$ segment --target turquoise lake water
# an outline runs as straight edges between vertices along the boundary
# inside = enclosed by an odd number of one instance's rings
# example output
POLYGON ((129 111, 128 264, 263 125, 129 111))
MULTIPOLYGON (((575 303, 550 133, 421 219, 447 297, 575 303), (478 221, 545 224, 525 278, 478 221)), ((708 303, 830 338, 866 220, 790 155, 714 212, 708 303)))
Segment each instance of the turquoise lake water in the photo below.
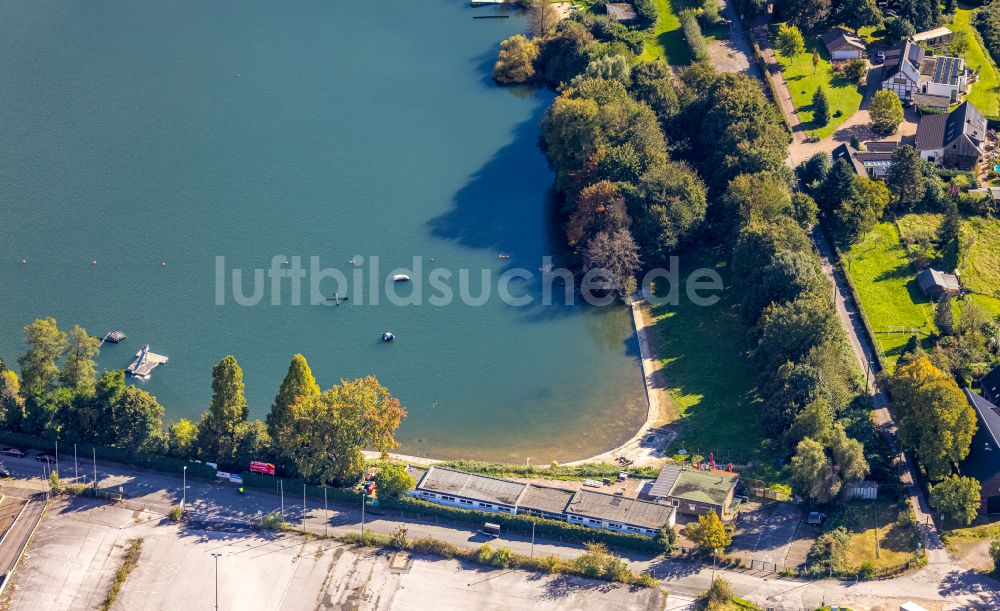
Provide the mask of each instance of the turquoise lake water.
MULTIPOLYGON (((399 432, 400 452, 436 457, 541 462, 576 459, 608 449, 630 437, 646 417, 641 374, 631 321, 625 307, 512 307, 492 298, 483 306, 289 305, 289 284, 285 284, 280 305, 245 306, 215 303, 216 257, 225 257, 226 269, 267 269, 275 256, 320 256, 322 264, 351 273, 350 258, 378 256, 384 274, 418 256, 435 259, 424 265, 500 272, 515 265, 537 272, 545 255, 558 255, 561 242, 546 199, 553 176, 537 146, 538 123, 553 94, 505 91, 491 83, 490 71, 499 41, 525 27, 521 19, 472 20, 477 11, 459 0, 345 2, 336 0, 283 3, 261 1, 7 0, 0 4, 0 354, 12 363, 22 351, 21 328, 37 316, 54 316, 65 330, 78 323, 96 335, 120 328, 129 340, 102 349, 101 367, 124 368, 142 343, 171 358, 144 385, 166 407, 168 419, 198 417, 210 400, 211 366, 229 352, 242 364, 252 416, 264 417, 294 352, 306 355, 322 387, 373 372, 410 412, 399 432), (397 334, 393 345, 378 341, 385 329, 397 334)), ((520 284, 521 293, 538 295, 538 280, 520 284)))

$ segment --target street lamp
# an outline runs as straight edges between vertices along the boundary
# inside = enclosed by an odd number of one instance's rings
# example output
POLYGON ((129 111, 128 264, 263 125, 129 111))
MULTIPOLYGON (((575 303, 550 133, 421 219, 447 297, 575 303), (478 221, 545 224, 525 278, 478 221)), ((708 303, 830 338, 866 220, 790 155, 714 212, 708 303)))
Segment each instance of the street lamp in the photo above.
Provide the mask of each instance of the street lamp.
POLYGON ((183 479, 182 490, 182 499, 181 508, 183 512, 186 507, 186 470, 188 466, 184 465, 182 475, 183 479))
POLYGON ((222 554, 218 552, 214 552, 211 554, 215 560, 215 610, 218 611, 219 607, 218 600, 218 559, 222 554))

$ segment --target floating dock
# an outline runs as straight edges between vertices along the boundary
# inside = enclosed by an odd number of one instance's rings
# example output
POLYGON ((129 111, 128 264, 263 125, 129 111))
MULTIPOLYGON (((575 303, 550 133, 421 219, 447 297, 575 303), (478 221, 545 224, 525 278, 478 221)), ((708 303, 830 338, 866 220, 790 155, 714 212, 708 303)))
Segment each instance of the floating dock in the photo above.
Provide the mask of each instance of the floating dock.
POLYGON ((118 343, 126 339, 127 336, 121 331, 111 331, 104 336, 100 343, 99 347, 103 345, 104 342, 118 343))
POLYGON ((126 368, 126 372, 134 377, 145 380, 149 378, 153 369, 169 360, 166 356, 156 354, 149 351, 149 345, 145 345, 136 355, 135 360, 126 368))
POLYGON ((505 4, 510 0, 470 0, 470 5, 474 7, 477 6, 496 5, 505 4))

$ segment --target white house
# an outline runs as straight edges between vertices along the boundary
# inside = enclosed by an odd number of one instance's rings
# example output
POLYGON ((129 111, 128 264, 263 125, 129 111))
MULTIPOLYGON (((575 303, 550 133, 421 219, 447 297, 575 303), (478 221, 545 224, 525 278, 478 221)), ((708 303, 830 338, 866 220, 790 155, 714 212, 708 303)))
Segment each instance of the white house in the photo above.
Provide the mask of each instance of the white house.
POLYGON ((887 51, 882 77, 881 88, 894 91, 904 104, 916 104, 942 108, 946 108, 958 101, 967 93, 971 72, 966 66, 963 59, 941 55, 928 57, 923 48, 912 39, 908 38, 895 47, 887 51))
POLYGON ((515 514, 518 500, 527 487, 526 484, 448 469, 434 466, 430 468, 417 484, 412 495, 424 500, 463 509, 515 514))
POLYGON ((861 58, 865 56, 866 48, 863 42, 856 36, 839 27, 835 27, 822 35, 821 39, 830 54, 832 61, 861 58))
POLYGON ((915 140, 915 147, 923 159, 939 165, 969 169, 973 169, 985 153, 985 143, 987 128, 987 122, 983 114, 970 102, 966 101, 947 114, 932 114, 923 116, 919 122, 915 140))
POLYGON ((584 490, 578 490, 565 509, 568 523, 627 533, 654 536, 666 525, 673 526, 676 522, 676 508, 666 505, 628 498, 622 496, 584 490))

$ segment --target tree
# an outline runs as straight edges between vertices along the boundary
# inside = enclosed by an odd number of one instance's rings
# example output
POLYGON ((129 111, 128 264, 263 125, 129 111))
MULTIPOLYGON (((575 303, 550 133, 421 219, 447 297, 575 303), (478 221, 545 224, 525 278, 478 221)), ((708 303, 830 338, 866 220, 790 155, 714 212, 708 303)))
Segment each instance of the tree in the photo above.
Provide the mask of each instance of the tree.
POLYGON ((876 92, 872 99, 869 112, 874 129, 883 134, 893 134, 904 118, 904 114, 901 102, 896 94, 890 90, 883 89, 876 92))
POLYGON ((654 538, 663 554, 668 554, 676 543, 677 535, 676 530, 672 527, 668 525, 664 525, 658 532, 654 538))
POLYGON ((189 458, 193 456, 196 448, 198 433, 198 425, 188 419, 182 418, 168 426, 168 453, 173 456, 181 458, 189 458))
POLYGON ((1000 578, 1000 539, 992 541, 989 548, 989 552, 994 564, 994 568, 991 574, 996 578, 1000 578))
POLYGON ((15 431, 19 429, 24 416, 24 402, 20 394, 20 382, 17 375, 14 371, 7 369, 5 363, 0 358, 0 423, 6 430, 15 431))
POLYGON ((635 276, 640 267, 638 248, 628 229, 621 228, 611 231, 601 231, 588 241, 583 253, 583 262, 585 271, 600 270, 600 276, 609 281, 612 289, 620 298, 624 299, 634 293, 637 287, 635 276))
POLYGON ((864 59, 856 58, 848 61, 843 71, 844 76, 851 81, 860 84, 864 81, 867 73, 867 64, 864 59))
POLYGON ((26 353, 18 359, 21 373, 21 389, 25 397, 40 397, 55 389, 59 376, 59 369, 56 363, 67 347, 67 335, 58 329, 55 318, 37 319, 24 328, 25 343, 29 346, 26 353))
POLYGON ((779 53, 787 57, 793 57, 802 53, 805 51, 804 40, 801 31, 794 25, 783 23, 778 23, 778 30, 775 41, 775 46, 779 53))
POLYGON ((959 265, 961 258, 961 216, 954 200, 949 200, 942 220, 937 231, 937 245, 940 253, 943 266, 948 271, 955 270, 959 265))
POLYGON ((240 467, 249 468, 249 463, 253 461, 266 461, 269 457, 272 441, 266 425, 259 420, 250 420, 239 423, 235 430, 236 443, 232 463, 240 467))
POLYGON ((529 30, 533 36, 538 37, 544 36, 552 30, 559 21, 559 17, 552 3, 547 0, 528 0, 527 9, 527 13, 529 30))
POLYGON ((934 509, 950 518, 967 526, 974 521, 980 509, 981 499, 980 483, 974 478, 951 474, 930 488, 930 502, 934 509))
POLYGON ((829 103, 827 99, 825 91, 822 87, 818 87, 814 93, 812 98, 813 120, 817 125, 826 125, 829 121, 830 116, 829 103))
POLYGON ((881 12, 876 4, 875 0, 840 0, 837 14, 839 21, 847 25, 853 29, 857 35, 860 28, 867 26, 880 26, 883 20, 881 12))
POLYGON ((775 11, 779 21, 789 21, 793 23, 803 31, 812 31, 829 18, 831 10, 831 0, 777 0, 775 4, 775 11))
POLYGON ((269 433, 272 438, 276 438, 276 433, 279 423, 288 418, 290 407, 299 397, 318 396, 321 391, 304 356, 296 353, 292 358, 286 375, 281 384, 266 420, 269 433))
POLYGON ((722 577, 718 577, 713 579, 712 583, 709 589, 697 598, 704 611, 723 611, 733 608, 733 604, 735 597, 730 583, 722 577))
POLYGON ((112 419, 113 446, 136 452, 143 451, 153 453, 161 452, 163 448, 162 420, 164 413, 164 409, 151 394, 135 386, 127 386, 114 408, 112 419))
POLYGON ((833 434, 834 430, 833 414, 828 401, 824 399, 817 399, 804 407, 796 416, 791 426, 786 433, 786 438, 789 447, 796 447, 804 438, 809 438, 822 444, 827 442, 833 434))
POLYGON ((604 180, 585 187, 578 196, 576 207, 570 215, 566 230, 568 244, 572 246, 587 242, 590 238, 602 231, 611 231, 628 226, 630 222, 626 209, 625 201, 614 183, 604 180))
POLYGON ((955 319, 953 309, 951 295, 946 292, 937 303, 935 309, 934 323, 937 328, 942 335, 953 335, 955 331, 955 319))
POLYGON ((909 208, 917 204, 924 197, 925 183, 922 170, 923 163, 918 153, 912 146, 906 145, 898 147, 893 153, 890 170, 886 180, 887 185, 900 206, 909 208))
POLYGON ((814 75, 818 68, 819 62, 820 64, 821 58, 819 52, 818 47, 814 49, 811 60, 812 64, 814 68, 814 75))
POLYGON ((866 234, 873 229, 883 212, 889 201, 889 193, 887 188, 882 182, 860 177, 854 177, 853 181, 854 187, 852 196, 841 203, 840 207, 835 210, 832 216, 834 237, 839 243, 847 245, 856 243, 866 234))
POLYGON ((697 522, 689 523, 684 529, 685 536, 694 543, 704 552, 716 556, 722 553, 732 542, 732 532, 722 523, 715 511, 710 511, 698 517, 697 522))
POLYGON ((648 105, 655 113, 662 129, 666 132, 671 126, 672 121, 681 109, 676 89, 673 83, 672 72, 663 60, 656 61, 639 63, 631 70, 632 80, 631 91, 635 99, 648 105))
POLYGON ((595 59, 588 63, 585 73, 578 78, 597 78, 617 81, 627 85, 631 83, 631 65, 628 59, 622 55, 606 55, 595 59))
POLYGON ((378 495, 382 498, 397 498, 405 494, 414 488, 416 483, 413 477, 409 474, 404 466, 394 463, 386 463, 380 467, 375 477, 376 488, 378 495))
POLYGON ((61 373, 62 383, 68 387, 84 393, 93 393, 96 382, 96 365, 94 360, 99 352, 100 341, 95 337, 90 337, 86 330, 79 326, 74 326, 69 333, 67 347, 61 373))
POLYGON ((823 445, 813 439, 805 438, 796 445, 796 452, 791 461, 790 466, 793 483, 796 489, 808 498, 822 504, 829 502, 840 492, 841 483, 834 471, 834 466, 823 445))
POLYGON ((499 84, 522 84, 531 82, 535 77, 535 70, 534 63, 540 53, 536 44, 519 34, 508 38, 501 43, 499 54, 493 70, 493 77, 499 84))
POLYGON ((233 458, 237 443, 236 427, 247 419, 248 410, 244 393, 243 373, 234 356, 228 354, 213 369, 213 379, 212 383, 213 395, 209 408, 203 415, 198 427, 199 434, 198 447, 203 459, 227 463, 233 458))
POLYGON ((283 453, 294 463, 300 476, 311 481, 344 483, 355 480, 364 470, 363 448, 369 447, 384 453, 397 446, 394 434, 406 412, 399 403, 372 375, 352 381, 341 380, 341 384, 315 396, 301 397, 291 405, 289 418, 278 426, 276 440, 283 453))
POLYGON ((915 451, 931 479, 940 479, 951 473, 952 465, 959 463, 967 456, 976 427, 976 417, 973 408, 969 405, 954 379, 933 365, 926 356, 921 356, 898 368, 890 380, 891 392, 895 402, 898 419, 899 440, 904 447, 915 451))
POLYGON ((691 237, 704 221, 707 209, 707 192, 704 184, 691 167, 682 162, 668 161, 655 165, 641 176, 632 196, 628 197, 628 209, 633 221, 632 230, 639 245, 645 261, 650 265, 666 265, 669 257, 680 245, 691 237))

